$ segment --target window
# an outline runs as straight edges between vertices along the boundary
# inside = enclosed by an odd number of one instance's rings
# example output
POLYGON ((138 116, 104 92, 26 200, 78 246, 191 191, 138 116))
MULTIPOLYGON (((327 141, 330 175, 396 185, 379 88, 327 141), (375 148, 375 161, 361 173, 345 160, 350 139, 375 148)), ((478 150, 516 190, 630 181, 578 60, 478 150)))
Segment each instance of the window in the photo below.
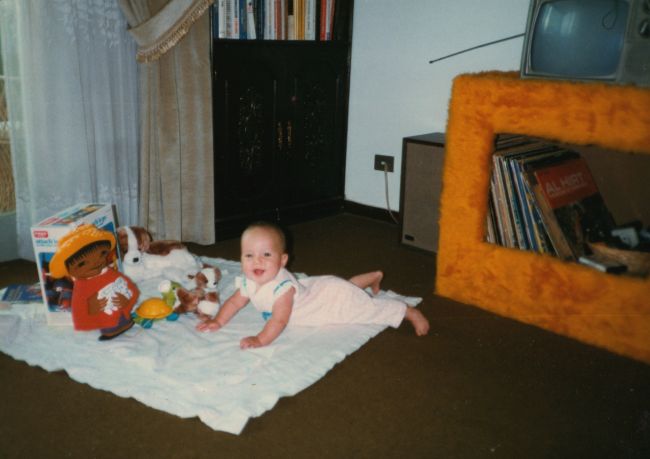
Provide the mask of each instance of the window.
POLYGON ((2 57, 0 54, 0 214, 15 211, 15 193, 12 166, 11 157, 11 148, 9 132, 8 112, 7 107, 5 89, 5 78, 4 67, 2 61, 2 57))

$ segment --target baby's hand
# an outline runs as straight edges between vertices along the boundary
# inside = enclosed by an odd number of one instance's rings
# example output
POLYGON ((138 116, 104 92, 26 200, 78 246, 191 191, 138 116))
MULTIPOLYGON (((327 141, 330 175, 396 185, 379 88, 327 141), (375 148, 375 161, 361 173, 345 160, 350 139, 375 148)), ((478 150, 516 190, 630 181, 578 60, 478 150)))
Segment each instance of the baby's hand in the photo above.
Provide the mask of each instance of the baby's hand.
POLYGON ((241 338, 240 344, 240 349, 256 348, 264 346, 261 342, 257 336, 250 336, 242 339, 241 338))
POLYGON ((221 326, 218 322, 211 320, 207 320, 197 324, 196 329, 199 331, 204 332, 211 331, 215 331, 220 330, 221 326))

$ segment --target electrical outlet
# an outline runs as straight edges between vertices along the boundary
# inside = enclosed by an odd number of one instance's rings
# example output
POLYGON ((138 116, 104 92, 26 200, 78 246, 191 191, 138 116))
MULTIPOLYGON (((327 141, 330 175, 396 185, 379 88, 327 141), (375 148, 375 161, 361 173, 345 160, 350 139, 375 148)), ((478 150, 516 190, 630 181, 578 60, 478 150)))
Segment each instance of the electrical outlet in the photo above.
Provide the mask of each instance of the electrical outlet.
POLYGON ((386 164, 388 173, 394 171, 394 156, 379 155, 375 155, 374 164, 374 170, 384 171, 384 163, 386 164))

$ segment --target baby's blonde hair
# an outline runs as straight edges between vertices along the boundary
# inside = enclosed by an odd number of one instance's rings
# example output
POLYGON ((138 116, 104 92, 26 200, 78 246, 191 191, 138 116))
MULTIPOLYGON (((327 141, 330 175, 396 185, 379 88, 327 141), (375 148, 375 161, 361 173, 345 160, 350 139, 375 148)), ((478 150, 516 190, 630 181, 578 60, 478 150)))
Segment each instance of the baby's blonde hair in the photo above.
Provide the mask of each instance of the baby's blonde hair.
POLYGON ((243 232, 242 237, 248 232, 255 229, 261 229, 269 231, 276 237, 280 248, 282 253, 286 253, 287 249, 286 239, 284 231, 276 224, 271 222, 263 221, 256 221, 256 222, 249 224, 243 232))

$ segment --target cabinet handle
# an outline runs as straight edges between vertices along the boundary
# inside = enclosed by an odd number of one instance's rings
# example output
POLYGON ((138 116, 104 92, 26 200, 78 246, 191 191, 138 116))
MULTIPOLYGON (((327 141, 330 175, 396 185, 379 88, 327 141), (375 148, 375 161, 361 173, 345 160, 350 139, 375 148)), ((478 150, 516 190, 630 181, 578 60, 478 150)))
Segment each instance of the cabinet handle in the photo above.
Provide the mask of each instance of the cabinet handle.
POLYGON ((282 123, 278 121, 277 126, 277 142, 278 150, 282 150, 283 144, 283 136, 282 123))
POLYGON ((287 145, 289 149, 292 149, 292 123, 290 119, 288 122, 287 120, 287 145))

